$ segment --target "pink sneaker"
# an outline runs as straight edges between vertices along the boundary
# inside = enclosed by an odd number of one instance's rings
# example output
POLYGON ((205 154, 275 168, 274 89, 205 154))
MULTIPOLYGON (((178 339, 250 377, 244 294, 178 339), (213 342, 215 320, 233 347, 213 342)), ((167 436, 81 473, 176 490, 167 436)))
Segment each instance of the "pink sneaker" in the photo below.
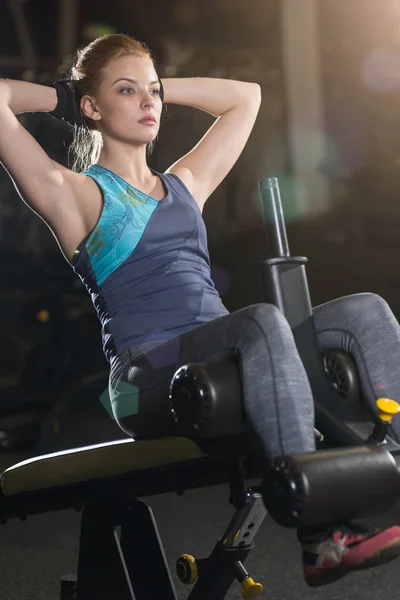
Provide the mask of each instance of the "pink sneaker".
POLYGON ((328 531, 307 533, 298 532, 303 551, 303 562, 305 579, 308 585, 313 587, 325 585, 341 578, 351 571, 359 570, 381 565, 394 559, 400 555, 400 527, 396 526, 383 530, 376 529, 372 530, 360 524, 353 524, 342 526, 332 526, 328 531))

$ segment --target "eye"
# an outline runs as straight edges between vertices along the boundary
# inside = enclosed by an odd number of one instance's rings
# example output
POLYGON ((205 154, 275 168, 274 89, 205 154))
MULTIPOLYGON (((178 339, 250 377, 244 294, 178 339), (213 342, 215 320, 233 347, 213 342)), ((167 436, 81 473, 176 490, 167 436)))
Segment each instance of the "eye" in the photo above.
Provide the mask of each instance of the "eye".
POLYGON ((160 90, 159 89, 155 89, 151 91, 153 92, 151 93, 155 93, 155 95, 159 95, 160 94, 160 90))
POLYGON ((131 87, 127 88, 124 88, 119 91, 125 95, 130 95, 130 92, 134 92, 133 88, 129 88, 131 87))

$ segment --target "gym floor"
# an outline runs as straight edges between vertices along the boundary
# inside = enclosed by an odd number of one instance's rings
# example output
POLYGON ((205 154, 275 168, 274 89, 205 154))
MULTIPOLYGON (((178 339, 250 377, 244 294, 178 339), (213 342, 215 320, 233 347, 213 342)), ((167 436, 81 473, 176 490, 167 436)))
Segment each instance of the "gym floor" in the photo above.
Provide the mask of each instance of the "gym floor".
MULTIPOLYGON (((59 575, 75 573, 78 547, 80 515, 72 510, 30 517, 26 522, 12 521, 0 527, 0 600, 59 600, 59 575)), ((294 531, 283 529, 267 518, 257 534, 255 547, 246 562, 246 567, 254 579, 264 585, 264 591, 259 600, 377 600, 397 597, 400 584, 400 562, 395 562, 376 569, 353 574, 327 587, 314 590, 307 587, 302 579, 301 554, 294 531)), ((228 495, 226 486, 217 486, 212 488, 190 491, 181 497, 171 494, 149 498, 148 502, 153 509, 163 541, 166 554, 174 576, 175 559, 184 552, 200 557, 207 556, 229 522, 233 510, 227 500, 228 495)), ((384 527, 400 521, 400 507, 374 521, 375 526, 384 527)), ((23 456, 3 455, 0 459, 0 469, 22 460, 23 456)), ((234 583, 226 600, 238 600, 242 598, 239 584, 234 583)), ((187 598, 189 589, 178 581, 176 585, 179 600, 187 598)))

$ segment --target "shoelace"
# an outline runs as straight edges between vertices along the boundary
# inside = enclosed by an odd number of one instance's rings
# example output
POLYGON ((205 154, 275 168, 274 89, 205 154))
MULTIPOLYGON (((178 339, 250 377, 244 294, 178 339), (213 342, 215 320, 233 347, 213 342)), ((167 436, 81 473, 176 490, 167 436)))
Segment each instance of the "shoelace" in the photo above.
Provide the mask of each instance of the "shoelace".
POLYGON ((335 526, 330 528, 330 529, 326 538, 333 537, 335 533, 339 531, 347 536, 347 540, 349 543, 353 543, 362 539, 367 539, 376 535, 380 531, 377 529, 372 529, 360 523, 356 523, 352 524, 348 524, 335 526))
POLYGON ((371 529, 365 525, 360 523, 351 523, 349 522, 344 524, 343 523, 331 525, 330 527, 324 530, 319 530, 315 528, 304 529, 298 532, 300 533, 299 539, 301 543, 310 543, 321 542, 333 537, 338 531, 347 536, 352 542, 359 541, 362 537, 366 539, 375 535, 380 531, 377 529, 371 529))

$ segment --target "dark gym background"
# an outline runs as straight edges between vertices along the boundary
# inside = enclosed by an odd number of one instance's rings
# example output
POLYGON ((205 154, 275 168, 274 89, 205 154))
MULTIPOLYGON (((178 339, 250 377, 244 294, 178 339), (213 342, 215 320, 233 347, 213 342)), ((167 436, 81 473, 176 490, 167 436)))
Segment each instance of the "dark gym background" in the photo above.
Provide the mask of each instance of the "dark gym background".
MULTIPOLYGON (((74 50, 102 33, 117 31, 134 35, 151 46, 161 77, 186 76, 211 76, 256 81, 262 85, 263 101, 258 120, 245 150, 229 176, 208 201, 204 210, 214 279, 228 309, 233 310, 262 300, 255 264, 268 253, 257 193, 257 179, 267 175, 279 176, 292 254, 309 257, 308 276, 314 305, 352 292, 371 291, 383 295, 400 317, 400 0, 337 0, 119 0, 103 3, 92 0, 2 0, 0 7, 0 76, 48 84, 66 74, 74 50)), ((8 176, 0 166, 0 468, 40 453, 124 437, 107 415, 99 399, 107 384, 107 365, 101 351, 100 332, 89 297, 63 259, 47 227, 20 201, 8 176)), ((58 596, 58 576, 76 570, 79 515, 66 511, 0 526, 0 599, 5 600, 55 600, 58 596)), ((294 535, 267 520, 256 539, 256 547, 247 564, 252 576, 266 586, 262 598, 370 600, 397 596, 400 578, 397 564, 352 576, 322 590, 309 590, 302 581, 299 548, 294 535)), ((193 491, 181 497, 170 495, 151 498, 171 566, 180 553, 208 554, 231 517, 226 488, 193 491)), ((211 122, 209 116, 183 107, 168 106, 150 165, 162 171, 194 145, 211 122)), ((54 159, 67 164, 68 127, 44 114, 21 115, 21 120, 54 159)), ((380 518, 378 526, 400 521, 397 510, 380 518)), ((240 598, 239 586, 232 588, 230 599, 240 598)), ((185 598, 188 591, 179 585, 180 598, 185 598)))

